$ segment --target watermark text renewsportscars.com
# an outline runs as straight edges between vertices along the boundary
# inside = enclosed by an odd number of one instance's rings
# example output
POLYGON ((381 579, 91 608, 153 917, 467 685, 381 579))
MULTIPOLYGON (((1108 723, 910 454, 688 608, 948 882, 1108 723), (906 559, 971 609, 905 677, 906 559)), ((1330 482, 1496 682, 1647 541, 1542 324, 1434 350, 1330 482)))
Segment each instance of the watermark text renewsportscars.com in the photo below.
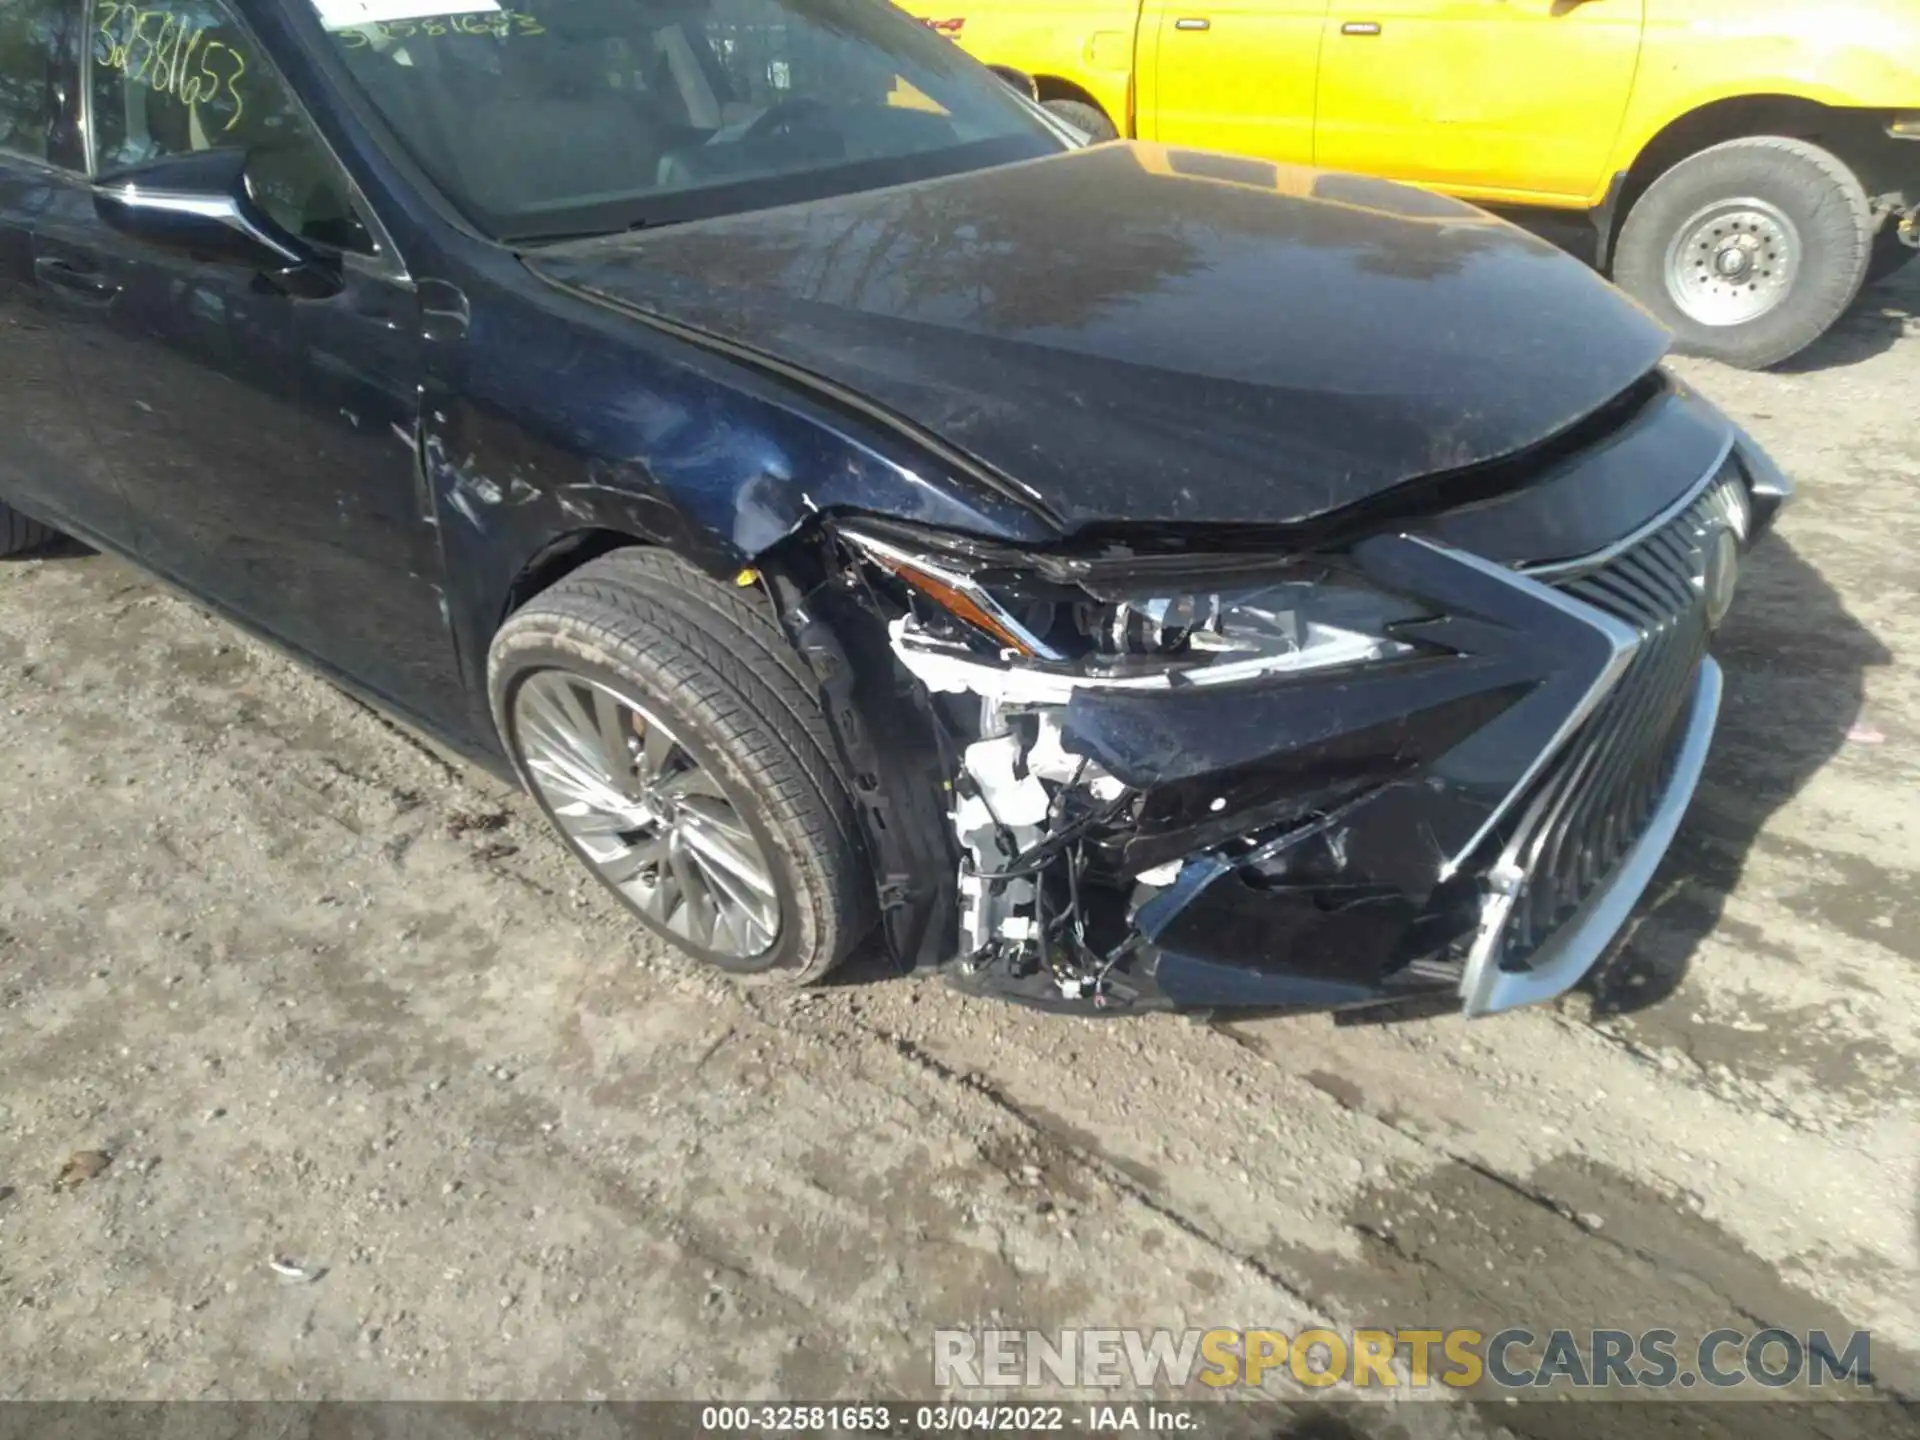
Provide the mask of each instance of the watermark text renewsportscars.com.
POLYGON ((1826 1392, 1872 1388, 1871 1334, 1718 1329, 1688 1340, 1672 1329, 1513 1329, 1490 1332, 1474 1329, 1204 1330, 1073 1329, 1050 1331, 1000 1329, 935 1331, 932 1379, 941 1390, 1166 1390, 1257 1388, 1273 1383, 1379 1391, 1494 1387, 1522 1393, 1563 1389, 1717 1394, 1749 1388, 1771 1393, 1793 1387, 1826 1392))

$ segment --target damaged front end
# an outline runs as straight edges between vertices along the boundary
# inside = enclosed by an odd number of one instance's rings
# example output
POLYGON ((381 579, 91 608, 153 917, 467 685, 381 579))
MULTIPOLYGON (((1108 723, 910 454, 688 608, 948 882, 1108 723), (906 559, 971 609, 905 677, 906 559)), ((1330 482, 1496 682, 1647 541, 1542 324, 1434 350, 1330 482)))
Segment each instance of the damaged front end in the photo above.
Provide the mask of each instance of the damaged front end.
MULTIPOLYGON (((957 881, 957 977, 964 985, 1043 1005, 1102 1010, 1195 1002, 1206 997, 1165 990, 1155 938, 1185 905, 1177 898, 1215 862, 1257 868, 1287 841, 1304 850, 1315 832, 1337 851, 1339 814, 1365 784, 1351 769, 1319 764, 1279 791, 1260 767, 1216 763, 1235 743, 1228 727, 1184 720, 1189 705, 1229 705, 1283 678, 1415 657, 1424 647, 1390 632, 1425 617, 1420 607, 1369 586, 1355 571, 1326 563, 1256 556, 1118 553, 1093 557, 1027 554, 872 521, 839 530, 887 610, 892 654, 928 692, 952 749, 950 822, 961 856, 957 881)), ((1292 1003, 1361 998, 1295 978, 1284 986, 1292 1003)), ((1278 1003, 1277 984, 1268 983, 1259 1003, 1278 1003)))
POLYGON ((1559 994, 1581 978, 1643 890, 1697 781, 1718 706, 1718 673, 1705 652, 1742 554, 1778 504, 1777 484, 1733 450, 1668 513, 1607 553, 1528 572, 1405 530, 1308 556, 1137 544, 1041 553, 883 520, 841 519, 830 526, 836 593, 862 610, 916 690, 958 863, 944 912, 918 953, 952 960, 955 983, 1044 1007, 1096 1011, 1183 1007, 1339 1008, 1440 1003, 1483 1014, 1559 994))

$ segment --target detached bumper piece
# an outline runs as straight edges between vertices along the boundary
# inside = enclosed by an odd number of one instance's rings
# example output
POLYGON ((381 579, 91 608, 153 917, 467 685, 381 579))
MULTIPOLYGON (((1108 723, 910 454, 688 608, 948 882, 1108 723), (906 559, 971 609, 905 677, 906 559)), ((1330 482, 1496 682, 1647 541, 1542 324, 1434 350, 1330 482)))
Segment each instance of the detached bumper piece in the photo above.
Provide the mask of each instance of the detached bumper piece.
POLYGON ((1731 602, 1742 556, 1792 491, 1765 459, 1738 440, 1664 513, 1627 539, 1581 559, 1534 566, 1498 564, 1419 534, 1378 535, 1351 548, 1351 562, 1372 586, 1419 602, 1420 619, 1394 628, 1402 649, 1384 660, 1207 685, 1130 686, 970 657, 901 614, 891 626, 895 657, 930 690, 956 741, 952 825, 961 860, 956 985, 1049 1008, 1105 1012, 1151 1008, 1341 1009, 1462 1007, 1475 1017, 1550 999, 1580 982, 1622 927, 1672 840, 1701 776, 1720 706, 1721 677, 1707 646, 1731 602))

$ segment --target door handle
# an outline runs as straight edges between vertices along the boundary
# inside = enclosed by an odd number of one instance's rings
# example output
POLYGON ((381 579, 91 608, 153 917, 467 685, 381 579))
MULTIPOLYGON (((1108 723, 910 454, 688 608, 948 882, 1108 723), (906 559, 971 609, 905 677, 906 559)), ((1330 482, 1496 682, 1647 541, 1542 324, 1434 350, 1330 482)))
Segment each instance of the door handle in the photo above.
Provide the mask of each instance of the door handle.
POLYGON ((105 278, 102 272, 59 257, 38 257, 34 263, 35 276, 42 282, 86 303, 103 305, 111 302, 120 293, 120 287, 105 278))
POLYGON ((1203 17, 1188 17, 1175 19, 1174 26, 1176 30, 1194 32, 1202 32, 1210 29, 1210 20, 1203 17))
POLYGON ((1343 24, 1341 33, 1348 36, 1367 37, 1379 36, 1382 32, 1382 26, 1377 22, 1348 22, 1343 24))

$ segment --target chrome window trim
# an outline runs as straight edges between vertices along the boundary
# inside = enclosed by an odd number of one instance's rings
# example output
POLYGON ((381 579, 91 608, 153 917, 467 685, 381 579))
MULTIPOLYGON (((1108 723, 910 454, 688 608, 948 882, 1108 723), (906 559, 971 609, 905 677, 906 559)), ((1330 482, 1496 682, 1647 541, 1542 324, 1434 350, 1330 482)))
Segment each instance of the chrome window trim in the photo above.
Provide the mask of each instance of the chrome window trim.
POLYGON ((1618 684, 1641 644, 1641 636, 1625 623, 1588 604, 1510 568, 1426 538, 1413 536, 1408 540, 1519 590, 1535 601, 1550 606, 1598 631, 1609 643, 1612 652, 1584 695, 1568 712, 1544 746, 1470 839, 1440 867, 1439 877, 1442 882, 1459 873, 1476 850, 1494 830, 1538 776, 1618 684))
POLYGON ((1575 578, 1600 568, 1632 549, 1679 518, 1708 490, 1721 474, 1736 448, 1737 436, 1730 428, 1717 456, 1705 472, 1680 498, 1628 535, 1601 549, 1570 560, 1521 565, 1517 571, 1537 580, 1554 581, 1575 578))
POLYGON ((1507 922, 1524 879, 1510 850, 1493 869, 1495 887, 1484 902, 1480 926, 1459 984, 1466 1017, 1475 1018, 1555 998, 1583 979, 1627 921, 1670 846, 1699 783, 1715 731, 1724 685, 1721 669, 1710 656, 1703 660, 1695 683, 1692 707, 1673 773, 1650 821, 1630 850, 1565 923, 1543 945, 1525 971, 1502 971, 1497 960, 1507 922))
POLYGON ((90 182, 97 174, 93 127, 92 90, 93 86, 95 19, 98 0, 85 0, 81 7, 82 30, 78 60, 78 93, 75 117, 81 143, 81 155, 85 178, 90 182))

